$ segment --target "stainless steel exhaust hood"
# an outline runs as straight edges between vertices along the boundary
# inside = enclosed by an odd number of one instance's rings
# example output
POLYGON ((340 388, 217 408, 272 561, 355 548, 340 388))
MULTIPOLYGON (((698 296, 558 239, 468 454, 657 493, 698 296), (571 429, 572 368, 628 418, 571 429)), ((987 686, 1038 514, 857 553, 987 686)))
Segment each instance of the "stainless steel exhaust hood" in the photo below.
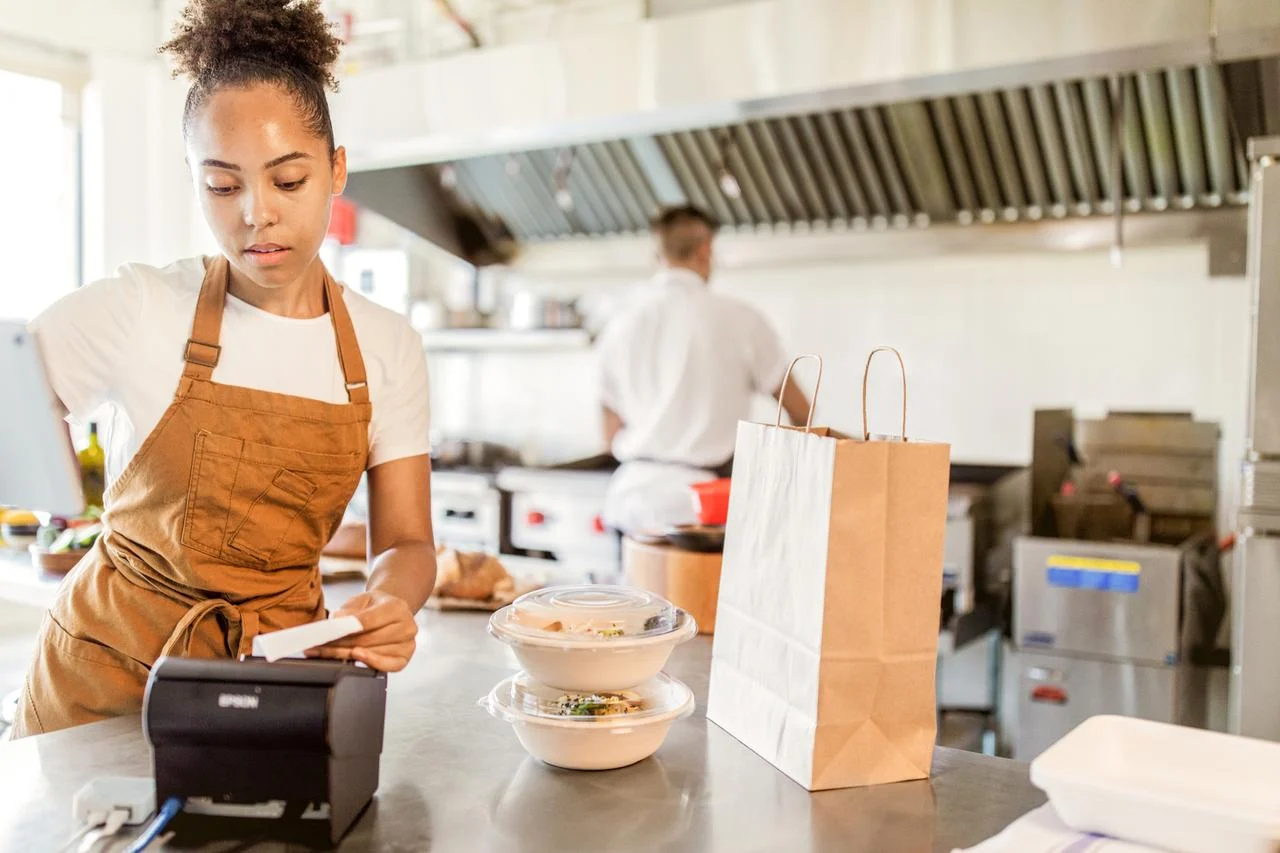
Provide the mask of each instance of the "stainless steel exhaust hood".
POLYGON ((605 30, 589 39, 498 48, 352 77, 335 103, 335 119, 353 163, 351 195, 443 244, 439 228, 408 223, 403 187, 444 189, 451 205, 480 212, 522 241, 641 232, 659 204, 690 201, 709 208, 731 229, 748 233, 814 226, 851 229, 1023 221, 1112 214, 1118 202, 1126 212, 1201 209, 1244 205, 1249 189, 1243 141, 1255 133, 1280 131, 1280 2, 1272 0, 892 0, 762 0, 605 30))

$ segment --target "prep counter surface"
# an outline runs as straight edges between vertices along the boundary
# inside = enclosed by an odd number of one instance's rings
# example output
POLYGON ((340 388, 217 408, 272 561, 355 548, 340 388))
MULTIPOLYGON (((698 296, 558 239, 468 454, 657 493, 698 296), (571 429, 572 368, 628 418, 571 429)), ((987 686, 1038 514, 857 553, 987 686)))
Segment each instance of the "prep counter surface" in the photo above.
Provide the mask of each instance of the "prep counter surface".
MULTIPOLYGON (((541 764, 524 753, 509 724, 490 718, 476 701, 516 667, 513 655, 485 632, 487 614, 422 612, 418 651, 407 670, 391 676, 380 787, 375 800, 338 849, 445 853, 606 849, 611 853, 676 851, 840 851, 844 853, 940 853, 978 843, 1045 800, 1029 783, 1027 765, 948 749, 936 750, 932 780, 810 794, 703 717, 712 641, 702 636, 678 648, 666 670, 692 687, 699 703, 695 715, 676 724, 658 755, 629 768, 597 773, 562 771, 541 764)), ((126 717, 0 745, 0 851, 55 851, 73 834, 72 797, 84 782, 104 775, 150 775, 150 757, 138 717, 126 717)), ((294 845, 262 843, 249 846, 227 842, 199 848, 222 851, 301 849, 294 845)), ((165 849, 192 849, 177 836, 165 849)))

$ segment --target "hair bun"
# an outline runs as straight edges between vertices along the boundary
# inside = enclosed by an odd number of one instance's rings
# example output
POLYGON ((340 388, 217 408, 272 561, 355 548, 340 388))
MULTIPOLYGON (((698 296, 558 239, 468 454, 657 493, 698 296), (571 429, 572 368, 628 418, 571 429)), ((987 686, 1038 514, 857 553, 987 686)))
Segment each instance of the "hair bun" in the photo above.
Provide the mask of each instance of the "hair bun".
POLYGON ((199 81, 216 75, 219 69, 241 62, 261 62, 293 68, 331 89, 338 87, 331 68, 339 56, 341 42, 316 0, 190 0, 174 28, 174 37, 159 49, 174 56, 174 73, 199 81))

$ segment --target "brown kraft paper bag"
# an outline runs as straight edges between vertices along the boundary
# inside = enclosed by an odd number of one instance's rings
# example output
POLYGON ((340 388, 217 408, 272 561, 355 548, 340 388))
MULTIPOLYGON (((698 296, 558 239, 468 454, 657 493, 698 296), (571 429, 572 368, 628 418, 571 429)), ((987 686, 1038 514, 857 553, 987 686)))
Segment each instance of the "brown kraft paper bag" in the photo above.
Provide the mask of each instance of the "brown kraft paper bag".
POLYGON ((825 427, 788 428, 775 425, 739 424, 710 679, 707 717, 807 789, 817 790, 921 779, 929 776, 936 734, 935 673, 950 465, 949 445, 906 439, 906 371, 898 351, 882 347, 870 353, 863 379, 863 436, 852 438, 825 427), (881 351, 896 355, 903 382, 902 427, 897 437, 871 436, 867 422, 867 382, 872 358, 881 351))

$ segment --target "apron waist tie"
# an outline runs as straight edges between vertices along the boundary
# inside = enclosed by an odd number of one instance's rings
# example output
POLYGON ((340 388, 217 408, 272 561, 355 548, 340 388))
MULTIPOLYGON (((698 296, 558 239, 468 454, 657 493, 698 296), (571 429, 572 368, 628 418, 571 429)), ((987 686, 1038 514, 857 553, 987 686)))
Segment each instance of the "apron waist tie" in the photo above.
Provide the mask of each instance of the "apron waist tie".
POLYGON ((170 656, 189 657, 192 639, 201 622, 212 614, 217 613, 226 617, 229 623, 225 638, 227 653, 234 659, 251 653, 252 640, 259 632, 259 611, 240 608, 223 599, 206 599, 190 607, 176 625, 160 651, 160 656, 170 656))
POLYGON ((225 637, 227 654, 234 659, 252 654, 252 641, 260 631, 260 612, 274 606, 291 597, 297 590, 310 585, 312 578, 308 575, 280 593, 256 604, 254 608, 240 607, 220 598, 204 599, 192 604, 176 625, 161 649, 160 656, 172 656, 189 657, 192 640, 199 626, 205 618, 215 613, 223 615, 229 621, 225 637))

